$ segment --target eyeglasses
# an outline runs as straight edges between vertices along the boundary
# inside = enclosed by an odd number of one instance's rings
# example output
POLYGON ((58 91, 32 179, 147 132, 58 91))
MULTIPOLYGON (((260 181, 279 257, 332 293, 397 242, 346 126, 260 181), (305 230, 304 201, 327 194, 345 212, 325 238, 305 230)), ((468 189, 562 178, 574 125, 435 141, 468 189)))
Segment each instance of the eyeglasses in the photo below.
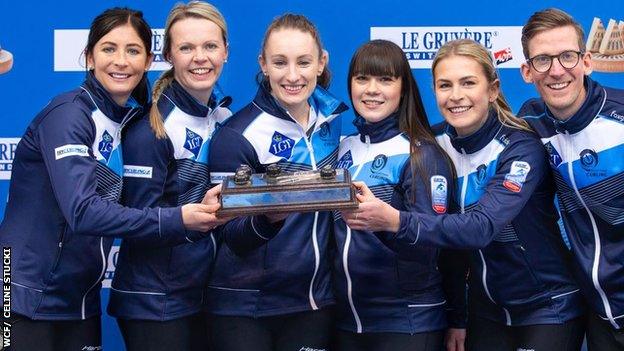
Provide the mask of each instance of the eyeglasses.
POLYGON ((568 50, 556 55, 538 55, 531 58, 527 60, 536 71, 540 73, 544 73, 550 70, 554 58, 558 58, 557 59, 562 67, 569 70, 575 67, 578 63, 583 52, 579 51, 568 50))

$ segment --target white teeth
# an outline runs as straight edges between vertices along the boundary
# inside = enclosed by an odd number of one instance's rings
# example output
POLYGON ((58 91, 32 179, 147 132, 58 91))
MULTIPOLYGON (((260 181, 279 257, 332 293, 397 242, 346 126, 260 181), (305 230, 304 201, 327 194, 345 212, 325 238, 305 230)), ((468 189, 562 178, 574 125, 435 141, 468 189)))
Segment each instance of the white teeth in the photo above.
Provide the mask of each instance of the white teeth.
POLYGON ((571 83, 567 82, 562 82, 560 83, 548 84, 548 87, 552 89, 558 90, 562 89, 566 87, 571 83))
POLYGON ((462 107, 457 107, 449 108, 449 110, 453 113, 461 113, 466 111, 470 109, 472 107, 468 106, 460 106, 462 107))
POLYGON ((111 73, 110 74, 111 76, 116 79, 124 79, 129 77, 131 75, 127 74, 111 73))
POLYGON ((289 92, 296 92, 300 90, 305 86, 303 85, 283 85, 284 89, 288 91, 289 92))
POLYGON ((198 68, 190 70, 191 73, 196 74, 206 74, 213 70, 212 69, 206 68, 198 68))
POLYGON ((370 100, 365 100, 362 102, 366 105, 381 105, 383 102, 382 101, 370 100))

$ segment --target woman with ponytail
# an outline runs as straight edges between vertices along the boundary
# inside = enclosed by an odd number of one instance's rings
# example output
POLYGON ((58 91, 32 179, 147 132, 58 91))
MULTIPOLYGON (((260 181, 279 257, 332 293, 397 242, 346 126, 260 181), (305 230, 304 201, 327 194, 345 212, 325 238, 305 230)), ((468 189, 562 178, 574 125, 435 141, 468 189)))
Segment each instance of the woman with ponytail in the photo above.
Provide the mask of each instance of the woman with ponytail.
MULTIPOLYGON (((85 82, 78 88, 55 97, 37 116, 29 126, 16 149, 9 197, 4 220, 0 226, 0 244, 12 248, 11 311, 5 311, 12 334, 11 350, 101 350, 100 289, 106 266, 106 258, 116 237, 126 238, 147 245, 176 245, 202 237, 201 231, 208 231, 220 223, 213 215, 220 205, 159 203, 157 208, 126 208, 117 203, 121 194, 124 167, 121 146, 125 127, 141 117, 148 99, 146 73, 151 63, 151 30, 140 12, 126 8, 111 8, 98 15, 91 24, 85 52, 87 71, 85 82)), ((215 202, 218 188, 209 192, 205 202, 215 202)))
MULTIPOLYGON (((460 214, 431 215, 420 211, 399 211, 376 198, 364 184, 356 184, 363 194, 357 195, 361 203, 359 209, 342 215, 351 229, 376 230, 375 234, 392 249, 398 252, 420 246, 466 249, 472 249, 467 336, 469 350, 489 351, 542 350, 579 350, 583 339, 583 302, 578 289, 570 274, 569 253, 564 244, 557 223, 557 213, 554 206, 554 183, 549 168, 547 155, 538 137, 532 133, 525 122, 513 115, 500 89, 500 81, 489 51, 472 39, 447 42, 438 52, 432 64, 436 102, 445 122, 434 127, 437 141, 450 156, 457 171, 457 202, 460 214)), ((447 340, 447 350, 463 350, 461 332, 455 331, 447 340)), ((432 192, 434 203, 438 197, 432 192)))
MULTIPOLYGON (((214 6, 199 0, 185 4, 178 4, 171 10, 166 23, 163 54, 173 67, 163 73, 154 86, 149 117, 138 121, 128 128, 123 146, 125 166, 122 202, 131 207, 172 206, 200 202, 209 185, 208 149, 213 133, 231 114, 227 107, 232 99, 223 95, 216 84, 228 56, 227 30, 224 18, 214 6)), ((206 350, 206 340, 203 307, 205 285, 215 257, 217 241, 212 233, 205 233, 208 238, 172 247, 153 248, 144 246, 131 240, 124 240, 121 245, 108 308, 109 313, 116 317, 128 350, 206 350)))

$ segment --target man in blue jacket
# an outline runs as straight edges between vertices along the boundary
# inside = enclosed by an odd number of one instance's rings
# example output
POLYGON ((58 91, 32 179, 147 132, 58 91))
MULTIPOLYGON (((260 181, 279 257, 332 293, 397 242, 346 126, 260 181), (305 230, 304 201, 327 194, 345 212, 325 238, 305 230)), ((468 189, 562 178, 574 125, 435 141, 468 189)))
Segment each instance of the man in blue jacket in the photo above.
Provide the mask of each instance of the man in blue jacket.
POLYGON ((591 53, 585 51, 584 35, 581 26, 570 16, 557 8, 534 13, 522 30, 522 44, 526 61, 521 68, 522 76, 527 83, 534 83, 541 99, 531 99, 524 104, 519 112, 536 131, 547 149, 557 185, 560 210, 577 263, 576 276, 593 310, 589 319, 587 335, 589 350, 622 350, 624 346, 624 90, 604 87, 589 78, 592 68, 591 53))

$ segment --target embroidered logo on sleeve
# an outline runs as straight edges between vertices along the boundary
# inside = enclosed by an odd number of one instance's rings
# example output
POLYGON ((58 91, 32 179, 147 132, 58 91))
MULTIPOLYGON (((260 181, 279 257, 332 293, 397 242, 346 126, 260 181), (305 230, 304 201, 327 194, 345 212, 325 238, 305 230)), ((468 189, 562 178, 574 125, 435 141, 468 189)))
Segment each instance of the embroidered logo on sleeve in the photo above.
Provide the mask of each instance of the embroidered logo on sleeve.
POLYGON ((520 192, 522 188, 528 174, 531 168, 527 162, 521 161, 513 161, 509 173, 505 176, 505 180, 503 182, 503 186, 509 190, 516 193, 520 192))
POLYGON ((439 214, 447 213, 447 203, 448 189, 446 177, 438 175, 435 175, 430 178, 432 207, 435 212, 439 214))
POLYGON ((87 146, 78 144, 68 144, 55 148, 54 153, 55 151, 55 159, 58 160, 70 156, 79 156, 88 157, 89 155, 87 146))
POLYGON ((135 178, 145 178, 147 179, 152 178, 152 174, 153 170, 152 167, 143 166, 129 165, 124 165, 124 171, 123 175, 124 177, 135 178))

